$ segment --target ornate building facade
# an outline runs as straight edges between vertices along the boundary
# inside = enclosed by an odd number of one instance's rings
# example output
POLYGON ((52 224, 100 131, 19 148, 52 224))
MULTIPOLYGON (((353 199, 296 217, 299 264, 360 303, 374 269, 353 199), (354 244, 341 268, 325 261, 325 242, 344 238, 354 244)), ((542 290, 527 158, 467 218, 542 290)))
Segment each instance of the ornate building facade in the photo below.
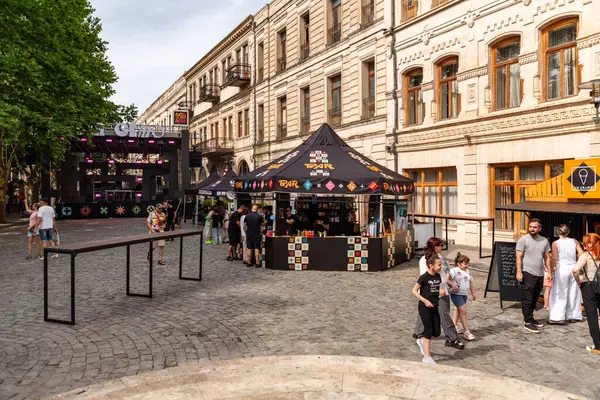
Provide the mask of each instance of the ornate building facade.
MULTIPOLYGON (((388 79, 388 91, 392 93, 388 116, 396 114, 399 131, 395 148, 400 168, 416 181, 416 212, 469 216, 496 216, 496 240, 513 239, 527 230, 527 217, 523 214, 495 211, 495 206, 523 201, 525 189, 562 173, 564 159, 600 156, 600 132, 592 118, 595 112, 590 102, 590 91, 577 89, 578 84, 600 76, 600 24, 595 17, 600 11, 600 2, 589 0, 497 0, 493 1, 457 0, 405 0, 387 8, 387 18, 394 21, 394 32, 388 32, 388 47, 393 53, 388 62, 397 80, 388 79)), ((453 236, 458 243, 477 245, 478 224, 455 221, 453 236)), ((484 232, 491 244, 491 235, 484 232)))

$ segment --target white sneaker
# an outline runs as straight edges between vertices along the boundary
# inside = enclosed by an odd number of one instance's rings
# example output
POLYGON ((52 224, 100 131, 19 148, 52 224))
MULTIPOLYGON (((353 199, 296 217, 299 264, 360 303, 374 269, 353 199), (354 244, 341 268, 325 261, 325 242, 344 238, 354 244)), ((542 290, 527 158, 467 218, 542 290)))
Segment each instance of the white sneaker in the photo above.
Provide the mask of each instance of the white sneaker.
POLYGON ((423 343, 422 338, 420 338, 416 340, 417 345, 418 345, 423 356, 425 356, 425 351, 423 343))
POLYGON ((52 254, 50 258, 57 258, 60 256, 57 254, 52 254))
POLYGON ((436 364, 436 362, 432 359, 434 358, 428 357, 424 357, 422 360, 423 363, 430 364, 436 364))

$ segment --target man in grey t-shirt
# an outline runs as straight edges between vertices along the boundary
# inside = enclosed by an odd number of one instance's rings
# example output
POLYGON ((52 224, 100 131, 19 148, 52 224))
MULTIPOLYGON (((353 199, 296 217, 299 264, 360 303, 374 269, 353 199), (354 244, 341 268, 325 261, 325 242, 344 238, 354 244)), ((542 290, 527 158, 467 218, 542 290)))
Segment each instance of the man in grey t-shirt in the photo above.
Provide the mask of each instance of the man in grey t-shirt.
POLYGON ((524 236, 519 239, 516 245, 516 280, 521 283, 522 296, 521 300, 525 331, 533 333, 540 333, 539 329, 544 325, 534 319, 533 315, 537 301, 543 288, 544 270, 544 264, 550 268, 550 254, 551 249, 547 239, 539 235, 542 225, 539 219, 534 218, 530 220, 529 227, 529 234, 524 236))

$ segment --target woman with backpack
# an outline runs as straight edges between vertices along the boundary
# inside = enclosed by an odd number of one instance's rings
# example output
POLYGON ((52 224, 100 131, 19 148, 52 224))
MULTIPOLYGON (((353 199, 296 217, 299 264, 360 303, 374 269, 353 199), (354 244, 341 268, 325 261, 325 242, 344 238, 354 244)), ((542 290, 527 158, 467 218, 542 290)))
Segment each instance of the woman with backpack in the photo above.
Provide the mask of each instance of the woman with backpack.
POLYGON ((584 253, 580 256, 576 265, 573 271, 575 278, 580 285, 586 315, 590 333, 593 340, 593 346, 586 346, 587 351, 595 354, 600 355, 600 328, 598 322, 598 313, 600 309, 600 283, 598 269, 598 265, 600 261, 600 235, 593 233, 583 236, 583 243, 584 253))

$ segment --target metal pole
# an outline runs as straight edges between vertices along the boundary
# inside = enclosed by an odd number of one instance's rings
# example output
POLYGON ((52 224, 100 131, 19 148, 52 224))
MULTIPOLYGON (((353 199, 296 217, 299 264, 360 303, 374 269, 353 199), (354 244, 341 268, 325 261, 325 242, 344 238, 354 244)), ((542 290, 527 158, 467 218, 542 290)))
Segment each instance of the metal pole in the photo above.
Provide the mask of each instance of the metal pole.
POLYGON ((183 217, 183 222, 186 223, 186 207, 187 199, 187 195, 184 194, 184 200, 183 217))
POLYGON ((196 229, 198 226, 198 215, 199 201, 199 197, 200 196, 196 195, 195 219, 195 223, 196 229))
POLYGON ((126 294, 129 295, 130 293, 130 245, 127 245, 126 248, 126 294))
POLYGON ((149 249, 150 254, 149 263, 149 296, 151 299, 152 295, 152 278, 153 258, 153 242, 154 241, 150 240, 149 245, 150 251, 149 249))
POLYGON ((179 261, 179 277, 181 280, 182 276, 182 265, 183 247, 183 236, 181 236, 180 238, 180 242, 179 261))
POLYGON ((76 254, 72 252, 71 257, 71 324, 74 325, 75 323, 75 258, 76 254))
POLYGON ((379 196, 380 204, 380 217, 379 215, 380 223, 380 232, 381 236, 384 236, 385 232, 384 226, 383 209, 383 196, 379 196))
POLYGON ((203 252, 203 245, 204 241, 203 236, 203 232, 201 232, 199 236, 200 236, 199 263, 199 280, 202 280, 202 276, 203 252))
POLYGON ((47 249, 44 249, 44 321, 48 321, 48 253, 47 249))

